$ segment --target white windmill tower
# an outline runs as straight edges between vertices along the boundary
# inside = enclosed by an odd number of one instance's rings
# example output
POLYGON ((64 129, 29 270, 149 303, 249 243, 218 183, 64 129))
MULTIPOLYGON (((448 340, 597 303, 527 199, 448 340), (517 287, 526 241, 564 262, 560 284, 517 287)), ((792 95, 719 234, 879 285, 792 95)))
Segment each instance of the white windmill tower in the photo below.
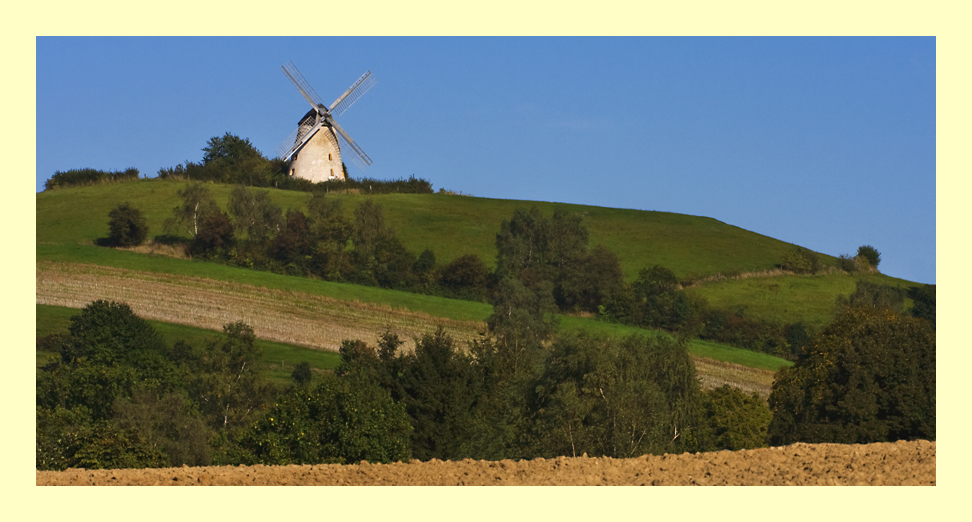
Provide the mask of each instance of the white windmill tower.
POLYGON ((377 82, 369 71, 365 74, 328 107, 327 107, 291 61, 281 67, 285 75, 289 78, 313 108, 300 119, 297 129, 276 149, 279 158, 291 161, 289 172, 291 176, 307 179, 315 183, 335 179, 344 179, 341 154, 343 150, 359 169, 364 169, 373 162, 365 153, 335 121, 334 116, 341 114, 377 82))

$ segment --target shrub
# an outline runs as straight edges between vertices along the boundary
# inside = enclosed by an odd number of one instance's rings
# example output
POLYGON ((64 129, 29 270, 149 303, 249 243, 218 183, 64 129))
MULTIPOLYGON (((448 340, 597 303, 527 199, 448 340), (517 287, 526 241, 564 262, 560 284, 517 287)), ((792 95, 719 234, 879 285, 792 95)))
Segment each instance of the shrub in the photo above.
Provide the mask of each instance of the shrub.
POLYGON ((781 268, 799 274, 815 274, 819 269, 819 261, 815 253, 803 247, 797 246, 784 253, 781 262, 781 268))
POLYGON ((148 234, 148 226, 146 220, 140 211, 127 202, 119 205, 109 212, 109 243, 115 246, 126 247, 139 245, 145 240, 148 234))
POLYGON ((308 385, 312 379, 312 369, 308 361, 303 361, 298 364, 292 372, 291 376, 296 385, 303 386, 308 385))
POLYGON ((467 289, 473 289, 485 287, 488 275, 488 270, 484 262, 475 254, 467 254, 457 258, 450 263, 442 270, 442 274, 440 278, 442 284, 456 291, 467 289))
POLYGON ((708 451, 753 449, 767 446, 767 434, 772 415, 764 401, 756 394, 748 396, 739 389, 724 385, 721 387, 702 393, 702 407, 703 425, 700 441, 704 451, 708 451))
POLYGON ((877 268, 880 262, 880 254, 878 250, 869 245, 862 245, 858 250, 857 257, 865 259, 872 268, 877 268))
POLYGON ((850 296, 840 295, 837 299, 837 306, 842 307, 866 307, 878 309, 888 309, 899 313, 903 311, 904 299, 906 295, 906 291, 900 288, 859 280, 856 284, 855 290, 850 296))
POLYGON ((842 270, 846 272, 851 273, 856 272, 858 268, 856 258, 850 256, 846 254, 841 254, 837 260, 837 267, 842 270))
POLYGON ((66 171, 56 171, 54 175, 45 182, 45 191, 60 188, 89 185, 101 183, 133 180, 138 178, 139 173, 138 169, 130 168, 123 171, 105 171, 88 168, 84 169, 77 169, 66 171))

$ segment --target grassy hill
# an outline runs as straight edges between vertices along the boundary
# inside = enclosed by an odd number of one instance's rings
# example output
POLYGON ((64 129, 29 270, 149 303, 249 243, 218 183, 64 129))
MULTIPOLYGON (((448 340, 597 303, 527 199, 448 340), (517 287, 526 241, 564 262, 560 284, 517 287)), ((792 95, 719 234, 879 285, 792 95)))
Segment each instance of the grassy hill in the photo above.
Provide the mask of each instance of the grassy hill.
MULTIPOLYGON (((431 248, 440 263, 446 263, 459 256, 475 252, 491 267, 495 260, 495 237, 503 220, 511 217, 515 208, 537 205, 548 217, 556 207, 583 214, 592 245, 602 244, 619 255, 626 280, 633 281, 640 269, 661 263, 682 279, 773 270, 792 244, 738 228, 711 218, 669 213, 554 203, 491 199, 446 195, 391 194, 387 195, 331 194, 333 198, 342 200, 349 218, 356 206, 370 196, 383 206, 387 221, 414 253, 431 248)), ((133 269, 258 281, 259 285, 272 274, 233 271, 215 265, 179 262, 174 259, 147 256, 94 246, 98 239, 107 236, 107 214, 116 204, 127 201, 144 212, 152 235, 162 233, 162 224, 179 201, 177 192, 185 183, 156 180, 137 181, 57 190, 37 194, 37 260, 89 263, 133 269)), ((712 306, 734 311, 742 309, 748 316, 774 321, 801 321, 818 326, 828 322, 837 295, 853 292, 856 278, 845 274, 732 279, 701 285, 688 291, 707 297, 712 306)), ((270 189, 271 199, 284 208, 306 209, 310 194, 270 189)), ((225 208, 232 185, 209 185, 217 201, 225 208)), ((895 286, 909 286, 913 283, 873 273, 866 278, 895 286)), ((820 254, 821 265, 834 266, 835 258, 820 254)), ((373 294, 377 289, 353 288, 351 294, 373 294)), ((411 297, 399 296, 392 299, 415 300, 411 297)), ((469 314, 456 319, 472 319, 469 314)), ((393 294, 382 294, 382 300, 393 294)))

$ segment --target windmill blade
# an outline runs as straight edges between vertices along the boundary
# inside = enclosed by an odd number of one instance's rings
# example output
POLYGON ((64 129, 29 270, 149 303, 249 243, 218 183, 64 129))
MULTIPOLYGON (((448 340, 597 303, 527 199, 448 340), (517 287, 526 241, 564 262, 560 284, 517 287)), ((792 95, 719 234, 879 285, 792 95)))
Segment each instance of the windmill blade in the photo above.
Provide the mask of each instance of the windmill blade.
POLYGON ((373 162, 367 155, 333 119, 327 118, 328 121, 338 133, 339 142, 343 155, 346 150, 353 153, 347 154, 359 169, 364 170, 373 162))
POLYGON ((291 60, 281 67, 284 73, 298 89, 302 95, 314 109, 319 109, 319 106, 324 106, 321 99, 295 66, 291 60))
POLYGON ((292 132, 288 137, 277 149, 278 157, 284 161, 289 160, 292 155, 300 150, 321 128, 325 124, 322 118, 319 122, 298 138, 300 127, 292 132))
POLYGON ((338 116, 348 109, 352 105, 376 83, 376 79, 371 74, 369 70, 363 75, 348 90, 332 103, 329 109, 333 115, 338 116))

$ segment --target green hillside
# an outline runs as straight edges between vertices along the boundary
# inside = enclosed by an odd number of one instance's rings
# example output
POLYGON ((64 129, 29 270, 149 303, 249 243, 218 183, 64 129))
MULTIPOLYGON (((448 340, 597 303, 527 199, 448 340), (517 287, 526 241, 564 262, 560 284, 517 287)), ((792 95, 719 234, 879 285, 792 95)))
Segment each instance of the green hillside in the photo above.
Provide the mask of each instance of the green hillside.
MULTIPOLYGON (((345 202, 344 209, 349 218, 358 204, 370 197, 383 206, 387 222, 414 253, 430 247, 441 265, 464 254, 477 253, 491 268, 496 258, 495 238, 502 221, 511 217, 515 208, 537 205, 546 216, 558 207, 582 214, 590 235, 590 245, 602 244, 619 255, 626 280, 633 281, 640 269, 658 264, 668 267, 681 279, 775 269, 784 253, 794 245, 707 218, 670 213, 539 202, 492 199, 434 194, 391 194, 387 195, 333 194, 329 196, 345 202)), ((155 180, 140 181, 56 190, 37 194, 37 260, 88 263, 125 268, 221 278, 266 286, 265 280, 275 275, 139 254, 94 246, 98 239, 107 236, 107 214, 116 204, 127 201, 144 212, 150 228, 150 236, 162 233, 162 224, 179 202, 177 191, 186 185, 182 182, 155 180)), ((844 274, 753 278, 709 283, 688 290, 705 297, 713 307, 734 311, 743 310, 750 317, 783 322, 801 321, 818 326, 828 322, 837 295, 853 292, 856 277, 844 274)), ((270 189, 271 199, 285 209, 305 209, 310 197, 308 193, 270 189)), ((393 295, 375 289, 347 285, 328 288, 360 299, 362 294, 380 293, 382 297, 362 298, 368 301, 383 300, 393 295)), ((210 184, 217 201, 225 208, 232 185, 210 184)), ((408 294, 393 298, 393 306, 406 306, 415 311, 414 302, 425 297, 408 294)), ((910 286, 908 282, 874 273, 866 278, 897 286, 910 286)), ((821 264, 826 267, 835 264, 832 256, 820 255, 821 264)), ((436 305, 429 301, 424 311, 437 314, 436 305)), ((470 310, 456 318, 468 319, 480 312, 470 310)))
MULTIPOLYGON (((491 267, 495 259, 495 237, 502 221, 510 218, 515 208, 536 205, 547 216, 557 207, 581 214, 590 233, 591 245, 603 244, 620 256, 626 280, 633 280, 641 268, 659 264, 670 268, 681 278, 727 273, 772 269, 791 244, 725 224, 715 219, 671 213, 540 202, 492 199, 433 194, 394 194, 370 196, 355 194, 332 194, 334 198, 343 200, 348 217, 364 198, 372 197, 383 206, 387 221, 405 243, 415 252, 431 248, 441 264, 465 254, 476 253, 491 267)), ((68 245, 92 242, 107 235, 107 214, 116 204, 127 201, 141 210, 147 219, 151 234, 161 234, 163 222, 179 202, 177 192, 185 183, 171 181, 142 180, 133 182, 55 190, 37 194, 37 244, 68 245)), ((304 210, 311 196, 307 193, 269 189, 273 200, 285 210, 294 207, 304 210)), ((217 201, 225 208, 232 186, 212 184, 211 189, 217 201)), ((833 258, 824 256, 824 265, 833 264, 833 258)))

